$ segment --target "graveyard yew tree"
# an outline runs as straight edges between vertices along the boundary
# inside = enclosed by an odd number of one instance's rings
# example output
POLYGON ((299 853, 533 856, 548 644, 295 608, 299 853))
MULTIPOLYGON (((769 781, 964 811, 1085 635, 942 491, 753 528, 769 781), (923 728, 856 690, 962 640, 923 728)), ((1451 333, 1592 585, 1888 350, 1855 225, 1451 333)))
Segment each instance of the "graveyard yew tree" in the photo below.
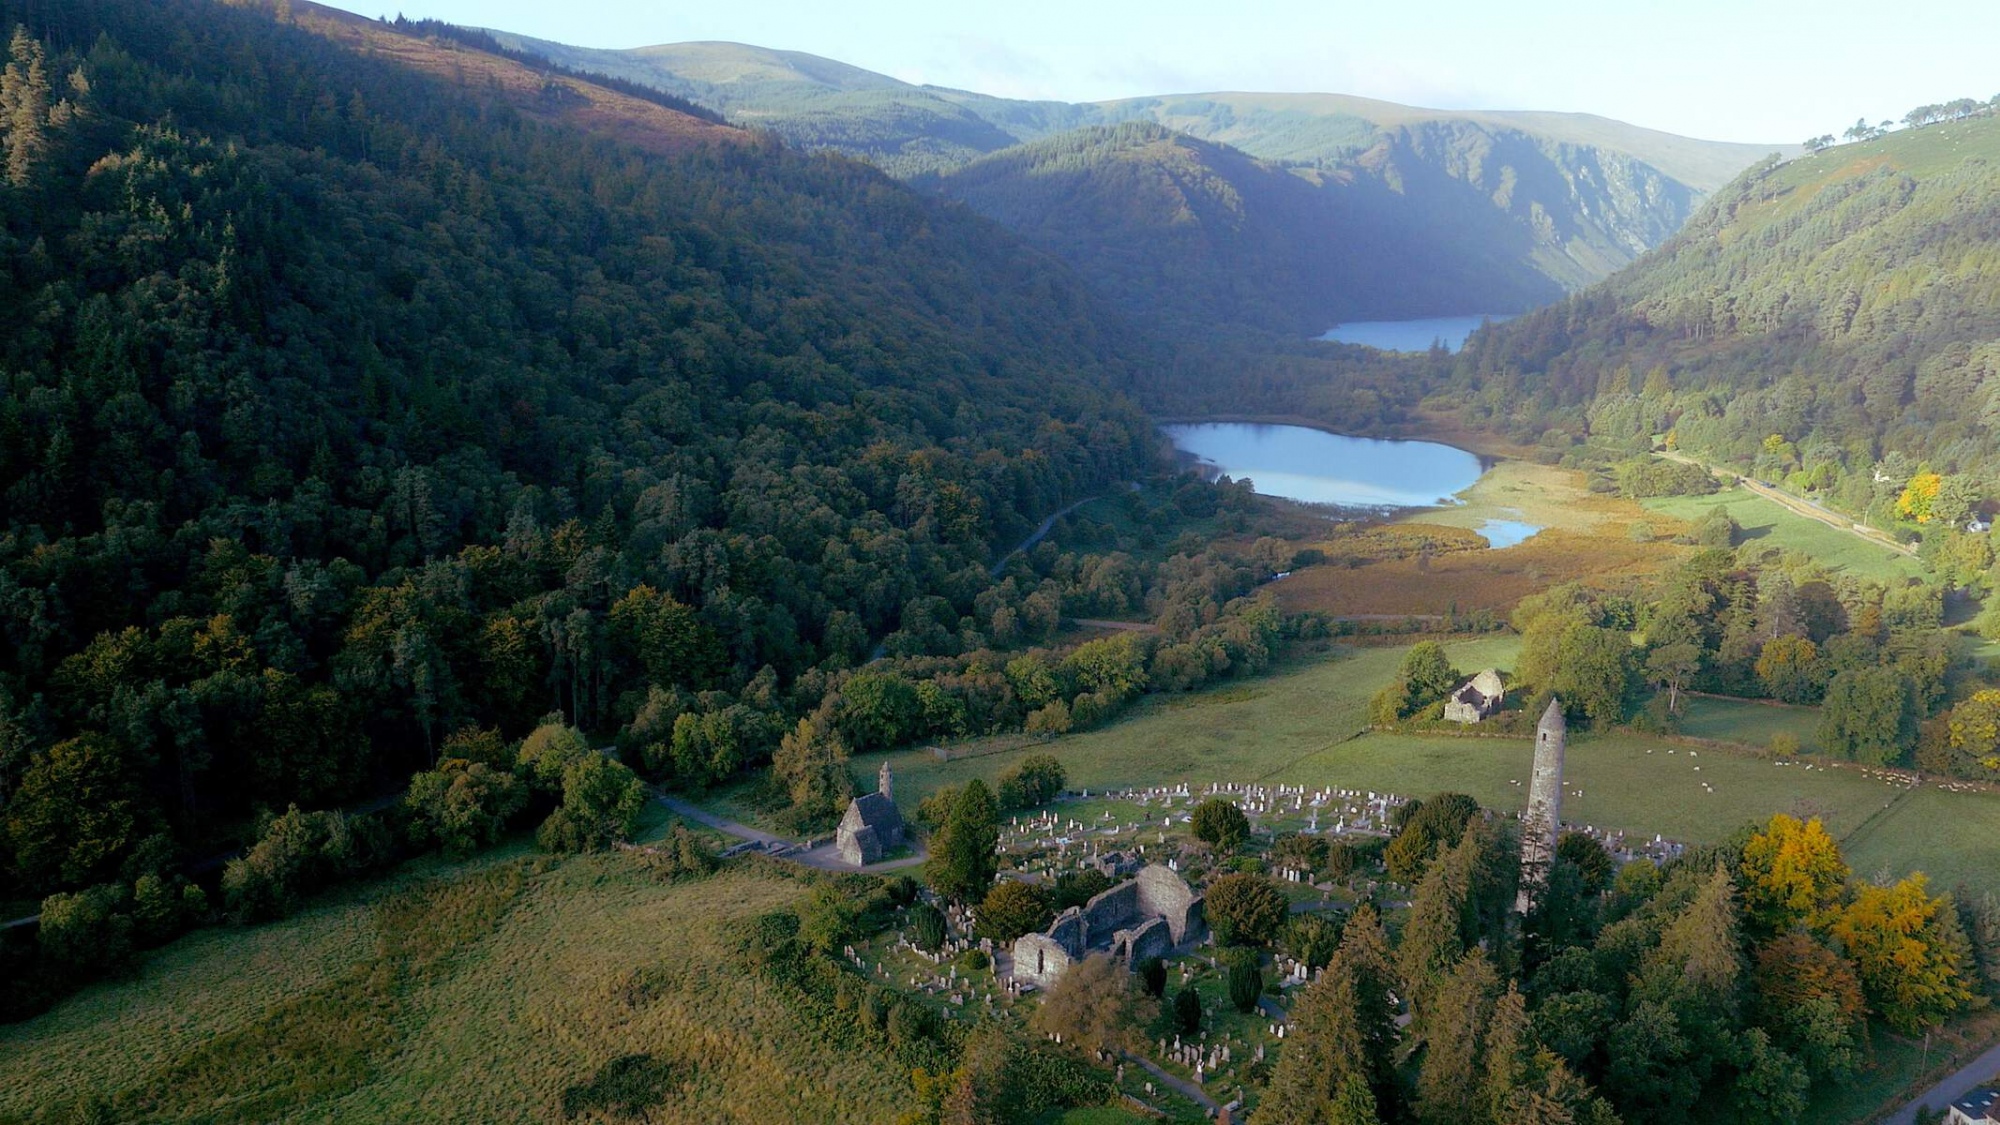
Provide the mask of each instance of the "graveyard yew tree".
POLYGON ((1675 136, 1582 114, 1431 111, 1323 93, 1178 95, 1072 105, 913 84, 800 52, 718 41, 604 50, 544 38, 584 18, 554 5, 535 28, 485 30, 292 0, 0 0, 0 1122, 617 1121, 1065 1125, 1232 1121, 1272 1125, 1799 1125, 1991 1112, 1955 1074, 2000 1036, 2000 565, 1999 105, 1961 97, 1779 151, 1675 136), (1320 503, 1345 468, 1183 454, 1181 424, 1362 455, 1400 479, 1423 448, 1471 464, 1460 483, 1320 503), (1473 293, 1496 320, 1410 352, 1308 336, 1367 317, 1456 321, 1473 293))

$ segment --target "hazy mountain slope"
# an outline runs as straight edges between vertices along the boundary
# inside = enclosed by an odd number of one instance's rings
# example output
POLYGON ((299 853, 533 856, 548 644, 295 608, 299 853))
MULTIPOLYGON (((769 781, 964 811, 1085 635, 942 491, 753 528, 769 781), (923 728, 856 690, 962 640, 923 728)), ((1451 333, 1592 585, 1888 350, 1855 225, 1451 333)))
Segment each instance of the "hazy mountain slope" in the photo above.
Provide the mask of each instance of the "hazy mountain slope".
POLYGON ((1273 160, 1309 162, 1352 154, 1373 146, 1379 133, 1439 122, 1468 122, 1493 131, 1516 131, 1561 144, 1611 150, 1638 159, 1699 192, 1712 191, 1773 150, 1790 151, 1791 146, 1745 144, 1700 140, 1657 131, 1593 115, 1529 111, 1437 110, 1348 95, 1232 92, 1173 95, 1096 103, 1092 108, 1111 119, 1145 118, 1273 160))
POLYGON ((942 178, 920 180, 994 218, 1070 264, 1135 315, 1158 316, 1167 328, 1226 322, 1302 334, 1347 319, 1484 309, 1516 309, 1558 298, 1562 291, 1538 266, 1530 230, 1496 209, 1468 202, 1464 183, 1443 175, 1406 177, 1395 191, 1375 176, 1292 171, 1150 123, 1083 129, 990 155, 942 178))
MULTIPOLYGON (((1513 311, 1602 278, 1678 228, 1702 196, 1771 149, 1688 139, 1583 114, 1440 111, 1340 95, 1215 93, 1138 98, 1091 104, 1015 101, 964 91, 916 86, 817 56, 729 43, 687 43, 620 51, 582 49, 495 32, 502 41, 562 63, 648 84, 722 111, 733 121, 771 128, 794 143, 862 157, 899 176, 946 175, 989 155, 1081 128, 1142 122, 1160 125, 1282 165, 1318 194, 1352 190, 1352 201, 1286 205, 1309 194, 1278 185, 1249 194, 1249 207, 1276 206, 1285 217, 1311 216, 1305 226, 1285 231, 1279 215, 1244 214, 1244 224, 1207 227, 1208 262, 1175 264, 1167 247, 1192 248, 1177 236, 1146 250, 1133 235, 1152 204, 1141 198, 1091 212, 1113 223, 1095 231, 1067 218, 1038 226, 1036 241, 1080 264, 1089 249, 1125 243, 1157 283, 1118 282, 1120 297, 1163 293, 1175 272, 1213 283, 1225 276, 1211 267, 1226 259, 1274 267, 1268 235, 1278 230, 1302 244, 1291 259, 1369 248, 1390 271, 1308 269, 1304 291, 1282 295, 1270 275, 1230 285, 1220 300, 1205 303, 1189 290, 1152 309, 1226 309, 1230 318, 1297 329, 1350 315, 1411 316, 1438 312, 1513 311), (1329 209, 1351 217, 1331 240, 1323 215, 1329 209), (1253 310, 1245 297, 1254 290, 1272 308, 1253 310), (1254 244, 1224 249, 1233 230, 1254 244)), ((1004 221, 1033 221, 1060 198, 995 186, 1010 170, 1040 167, 1046 153, 971 171, 983 211, 1004 221), (997 206, 1002 195, 1023 197, 1020 206, 997 206)), ((1088 271, 1103 280, 1112 262, 1088 271)), ((1093 186, 1099 195, 1119 176, 1093 186)), ((1068 149, 1094 142, 1063 140, 1068 149)))
POLYGON ((1462 377, 1479 392, 1475 412, 1538 427, 1554 412, 1608 441, 1627 442, 1673 427, 1682 443, 1775 476, 1795 474, 1831 492, 1858 510, 1875 502, 1870 465, 1890 453, 1930 459, 1941 472, 2000 473, 2000 117, 1903 131, 1752 171, 1717 195, 1685 228, 1639 262, 1583 294, 1489 333, 1464 356, 1462 377), (1660 379, 1634 376, 1658 366, 1660 379))

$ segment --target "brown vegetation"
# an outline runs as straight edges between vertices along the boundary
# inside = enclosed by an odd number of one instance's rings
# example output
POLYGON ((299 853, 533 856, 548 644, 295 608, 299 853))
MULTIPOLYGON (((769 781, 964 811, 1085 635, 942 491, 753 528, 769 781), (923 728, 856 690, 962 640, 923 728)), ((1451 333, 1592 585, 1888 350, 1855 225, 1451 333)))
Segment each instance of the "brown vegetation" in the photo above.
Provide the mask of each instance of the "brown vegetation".
POLYGON ((572 77, 541 74, 526 65, 449 42, 407 36, 367 18, 301 0, 291 6, 293 24, 367 55, 385 56, 401 64, 447 80, 467 92, 483 92, 537 121, 565 123, 657 153, 673 153, 694 144, 748 140, 749 134, 732 127, 719 125, 572 77))

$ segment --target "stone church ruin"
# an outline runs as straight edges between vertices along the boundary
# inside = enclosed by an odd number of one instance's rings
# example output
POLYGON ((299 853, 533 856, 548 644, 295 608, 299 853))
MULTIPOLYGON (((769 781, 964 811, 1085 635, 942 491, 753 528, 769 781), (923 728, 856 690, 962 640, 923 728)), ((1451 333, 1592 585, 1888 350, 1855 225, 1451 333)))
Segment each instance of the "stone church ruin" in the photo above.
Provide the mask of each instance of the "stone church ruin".
POLYGON ((1150 957, 1165 956, 1202 941, 1207 935, 1202 898, 1179 875, 1165 866, 1154 864, 1143 868, 1133 877, 1091 898, 1084 906, 1067 908, 1043 933, 1026 934, 1013 945, 1013 975, 1015 980, 1047 987, 1074 962, 1094 952, 1108 953, 1130 969, 1150 957))

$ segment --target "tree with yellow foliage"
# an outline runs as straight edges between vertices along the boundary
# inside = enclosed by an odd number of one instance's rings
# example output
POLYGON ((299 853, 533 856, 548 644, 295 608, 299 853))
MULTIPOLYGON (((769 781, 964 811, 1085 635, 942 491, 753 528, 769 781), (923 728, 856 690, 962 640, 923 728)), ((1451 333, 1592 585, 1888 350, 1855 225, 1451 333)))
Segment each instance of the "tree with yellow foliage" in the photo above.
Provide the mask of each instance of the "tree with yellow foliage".
POLYGON ((1746 915, 1754 929, 1777 935, 1799 925, 1821 928, 1837 913, 1849 871, 1837 844, 1817 817, 1806 821, 1781 813, 1773 816, 1764 831, 1752 837, 1744 849, 1742 869, 1746 915))
POLYGON ((1855 962, 1869 1003, 1893 1027, 1907 1034, 1936 1026, 1971 1002, 1972 952, 1952 902, 1948 896, 1931 897, 1926 891, 1926 877, 1918 872, 1891 886, 1862 885, 1851 902, 1828 929, 1855 962))
POLYGON ((1923 470, 1912 477, 1896 502, 1895 511, 1899 517, 1911 519, 1919 523, 1929 523, 1933 517, 1932 508, 1942 489, 1943 479, 1940 474, 1923 470))

